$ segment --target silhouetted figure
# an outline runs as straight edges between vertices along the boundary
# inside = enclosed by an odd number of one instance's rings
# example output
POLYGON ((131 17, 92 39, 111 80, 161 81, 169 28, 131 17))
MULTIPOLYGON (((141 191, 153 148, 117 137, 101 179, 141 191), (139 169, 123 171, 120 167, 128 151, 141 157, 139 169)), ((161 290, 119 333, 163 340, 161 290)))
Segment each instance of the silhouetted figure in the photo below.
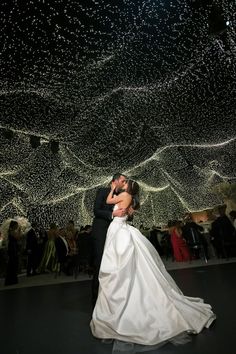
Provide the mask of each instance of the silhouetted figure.
POLYGON ((229 216, 233 225, 236 231, 236 210, 232 210, 231 212, 230 210, 229 216))
POLYGON ((235 230, 230 220, 225 213, 226 209, 226 205, 225 205, 218 207, 219 216, 212 224, 210 234, 212 239, 211 240, 214 247, 216 251, 218 259, 219 258, 223 258, 227 257, 230 251, 230 243, 234 242, 235 235, 234 234, 235 230))
POLYGON ((160 245, 158 238, 158 231, 156 227, 154 226, 153 225, 151 232, 150 230, 150 235, 149 239, 152 244, 155 248, 161 257, 162 254, 163 256, 163 251, 161 246, 160 245))
POLYGON ((33 223, 32 222, 32 226, 26 235, 26 242, 27 262, 27 276, 36 275, 37 273, 36 271, 38 264, 39 259, 38 239, 35 228, 37 224, 33 223))
POLYGON ((194 257, 195 258, 199 259, 200 257, 200 251, 202 250, 204 253, 204 258, 209 259, 208 252, 208 245, 203 233, 204 229, 204 228, 196 223, 192 220, 192 216, 190 213, 187 219, 186 218, 186 223, 182 227, 182 235, 183 237, 186 241, 194 257))
POLYGON ((6 272, 5 283, 6 287, 8 285, 18 284, 18 280, 17 273, 18 275, 19 258, 19 248, 18 241, 21 235, 20 232, 20 228, 18 223, 14 220, 13 219, 10 223, 8 233, 8 247, 7 245, 8 260, 6 272))

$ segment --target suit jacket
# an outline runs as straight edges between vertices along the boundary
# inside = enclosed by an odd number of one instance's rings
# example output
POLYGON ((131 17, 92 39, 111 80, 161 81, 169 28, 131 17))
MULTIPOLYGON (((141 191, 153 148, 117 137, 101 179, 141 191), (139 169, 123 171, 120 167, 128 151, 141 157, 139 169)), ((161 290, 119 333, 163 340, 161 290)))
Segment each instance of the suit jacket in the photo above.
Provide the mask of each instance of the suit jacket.
POLYGON ((92 228, 92 237, 98 241, 104 243, 105 241, 107 230, 112 220, 113 205, 109 204, 106 203, 106 200, 109 193, 110 192, 110 188, 100 188, 97 192, 94 205, 94 218, 92 228))
POLYGON ((59 262, 64 262, 67 256, 68 252, 68 247, 66 247, 67 242, 65 241, 67 240, 63 240, 62 237, 58 236, 55 240, 55 245, 57 257, 59 262))
POLYGON ((203 244, 205 243, 206 244, 207 242, 203 234, 202 233, 204 230, 204 228, 196 223, 192 221, 188 221, 190 222, 186 222, 186 223, 182 228, 183 237, 186 241, 187 243, 192 244, 199 243, 199 242, 203 244))
POLYGON ((30 250, 33 252, 37 252, 38 246, 37 236, 35 231, 32 227, 27 233, 26 238, 26 249, 27 251, 30 250))
POLYGON ((224 240, 230 240, 234 238, 234 233, 235 229, 230 220, 226 215, 218 217, 212 224, 211 227, 211 236, 216 240, 214 241, 219 241, 221 242, 224 237, 224 240))

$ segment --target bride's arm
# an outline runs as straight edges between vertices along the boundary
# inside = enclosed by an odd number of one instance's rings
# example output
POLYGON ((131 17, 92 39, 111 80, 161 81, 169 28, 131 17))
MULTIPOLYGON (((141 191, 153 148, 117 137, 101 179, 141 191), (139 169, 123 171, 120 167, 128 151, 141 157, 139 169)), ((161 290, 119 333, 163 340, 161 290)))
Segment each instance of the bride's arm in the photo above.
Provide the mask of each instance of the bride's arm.
POLYGON ((110 193, 108 195, 106 202, 108 204, 116 204, 122 201, 123 201, 124 197, 124 192, 123 192, 117 196, 112 194, 115 192, 114 191, 114 189, 111 189, 110 193))

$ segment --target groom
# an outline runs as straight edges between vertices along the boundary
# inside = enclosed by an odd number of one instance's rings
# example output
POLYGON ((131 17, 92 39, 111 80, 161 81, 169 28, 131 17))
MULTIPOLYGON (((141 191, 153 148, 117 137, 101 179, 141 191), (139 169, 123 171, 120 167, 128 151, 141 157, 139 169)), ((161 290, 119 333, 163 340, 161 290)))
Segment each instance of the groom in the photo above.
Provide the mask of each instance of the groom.
MULTIPOLYGON (((113 212, 113 205, 109 205, 105 202, 110 191, 110 186, 108 187, 100 188, 97 192, 94 205, 94 218, 92 228, 93 251, 94 263, 94 273, 92 283, 92 302, 94 307, 95 305, 98 294, 99 283, 98 276, 104 248, 106 237, 107 231, 111 221, 112 221, 113 217, 122 217, 127 213, 126 209, 118 209, 113 212)), ((117 173, 113 176, 112 181, 116 186, 116 193, 118 194, 123 187, 126 182, 127 177, 124 174, 117 173)))

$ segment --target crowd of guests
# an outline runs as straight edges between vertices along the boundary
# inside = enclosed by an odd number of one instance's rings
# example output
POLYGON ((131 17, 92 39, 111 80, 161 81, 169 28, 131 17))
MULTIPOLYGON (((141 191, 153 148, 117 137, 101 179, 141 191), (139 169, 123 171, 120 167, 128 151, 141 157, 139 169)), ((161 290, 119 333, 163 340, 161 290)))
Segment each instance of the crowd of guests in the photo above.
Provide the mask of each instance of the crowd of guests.
MULTIPOLYGON (((75 227, 74 221, 70 220, 64 228, 59 228, 54 222, 46 232, 35 223, 33 221, 22 239, 21 225, 15 220, 11 220, 8 230, 6 249, 7 249, 7 257, 5 273, 5 285, 17 284, 18 280, 19 263, 22 257, 27 261, 25 265, 27 277, 33 276, 39 274, 50 272, 58 273, 62 271, 67 275, 72 275, 82 270, 92 275, 93 269, 93 244, 91 234, 92 229, 91 225, 87 225, 79 230, 75 227)), ((207 236, 203 227, 194 221, 191 213, 186 213, 182 221, 178 220, 169 221, 165 228, 159 228, 154 226, 150 229, 146 228, 141 224, 139 228, 142 234, 148 238, 161 256, 166 258, 171 257, 173 261, 180 262, 186 262, 196 259, 203 258, 207 261, 210 257, 209 247, 212 247, 217 258, 226 258, 230 256, 236 256, 236 211, 231 211, 227 217, 226 212, 226 205, 218 207, 218 214, 212 223, 207 236)))
POLYGON ((174 220, 168 222, 168 227, 164 232, 155 228, 149 232, 150 240, 159 253, 160 255, 171 256, 172 260, 178 262, 185 262, 200 258, 204 258, 206 262, 210 258, 210 254, 219 258, 227 258, 231 256, 236 256, 236 211, 231 211, 227 217, 226 212, 226 205, 218 206, 218 212, 207 231, 199 224, 193 221, 193 215, 190 213, 185 214, 183 220, 174 220), (159 240, 153 236, 155 232, 160 235, 159 240))
POLYGON ((5 285, 12 285, 18 283, 19 265, 24 258, 25 262, 24 268, 26 268, 26 274, 28 277, 50 272, 54 272, 58 273, 62 271, 67 275, 73 275, 75 271, 78 272, 82 270, 90 272, 89 268, 92 262, 91 224, 79 229, 75 228, 74 221, 70 219, 65 228, 60 228, 54 223, 51 224, 49 230, 46 231, 33 222, 32 222, 28 231, 23 235, 19 223, 15 220, 11 220, 9 225, 6 245, 7 255, 5 278, 5 285))

